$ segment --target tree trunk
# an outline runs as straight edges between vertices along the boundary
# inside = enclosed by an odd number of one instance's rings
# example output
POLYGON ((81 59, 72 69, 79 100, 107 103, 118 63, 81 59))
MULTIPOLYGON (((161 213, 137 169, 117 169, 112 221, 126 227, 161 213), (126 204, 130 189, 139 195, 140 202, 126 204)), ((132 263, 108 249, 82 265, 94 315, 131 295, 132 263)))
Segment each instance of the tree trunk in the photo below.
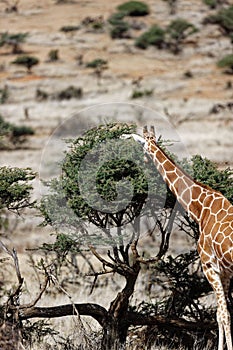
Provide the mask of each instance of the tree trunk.
POLYGON ((117 319, 113 317, 108 317, 106 321, 103 326, 103 336, 101 346, 101 350, 123 350, 125 349, 126 341, 128 326, 124 321, 124 319, 117 319))

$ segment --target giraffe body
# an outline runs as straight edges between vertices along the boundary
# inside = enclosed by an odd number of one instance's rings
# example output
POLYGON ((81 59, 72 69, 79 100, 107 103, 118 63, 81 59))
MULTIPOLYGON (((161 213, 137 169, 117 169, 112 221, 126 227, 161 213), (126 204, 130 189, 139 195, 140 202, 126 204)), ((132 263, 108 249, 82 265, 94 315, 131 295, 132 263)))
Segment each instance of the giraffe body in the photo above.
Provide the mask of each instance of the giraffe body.
POLYGON ((127 138, 131 136, 144 147, 144 151, 152 158, 154 163, 164 180, 179 202, 192 218, 198 223, 200 234, 197 248, 202 263, 203 271, 212 287, 215 293, 217 304, 217 320, 219 328, 219 339, 218 350, 223 350, 225 334, 227 346, 227 350, 232 350, 231 323, 230 315, 227 307, 227 303, 230 281, 233 276, 233 207, 229 201, 219 192, 205 185, 199 183, 194 180, 187 174, 157 145, 154 133, 154 128, 149 134, 146 127, 143 137, 134 134, 124 136, 127 138))

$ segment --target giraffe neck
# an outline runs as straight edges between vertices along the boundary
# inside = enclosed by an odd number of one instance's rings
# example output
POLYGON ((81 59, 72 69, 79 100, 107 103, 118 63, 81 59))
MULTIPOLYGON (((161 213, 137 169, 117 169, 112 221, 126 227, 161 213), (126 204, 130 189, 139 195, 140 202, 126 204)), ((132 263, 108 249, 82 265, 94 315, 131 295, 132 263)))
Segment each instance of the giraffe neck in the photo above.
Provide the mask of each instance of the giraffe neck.
POLYGON ((200 184, 196 182, 178 166, 174 162, 171 158, 167 156, 161 148, 154 142, 148 141, 147 151, 153 160, 154 164, 171 191, 175 196, 181 205, 196 222, 200 223, 203 206, 203 202, 207 195, 210 190, 200 184))

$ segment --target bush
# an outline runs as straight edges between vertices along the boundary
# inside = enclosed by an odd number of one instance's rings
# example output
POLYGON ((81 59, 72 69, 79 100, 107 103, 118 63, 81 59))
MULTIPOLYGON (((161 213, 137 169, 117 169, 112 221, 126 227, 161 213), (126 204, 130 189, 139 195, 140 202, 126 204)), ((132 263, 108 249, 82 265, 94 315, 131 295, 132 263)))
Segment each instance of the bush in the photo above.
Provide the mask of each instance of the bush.
POLYGON ((9 97, 9 90, 7 85, 5 85, 3 89, 0 89, 0 104, 2 104, 6 103, 9 97))
POLYGON ((125 3, 122 3, 124 4, 118 6, 118 10, 121 12, 125 13, 125 15, 130 16, 143 16, 148 15, 150 11, 148 5, 143 2, 139 1, 129 1, 125 3))
POLYGON ((167 28, 167 31, 172 39, 179 40, 183 39, 197 31, 196 27, 192 24, 185 20, 181 18, 179 19, 177 19, 171 22, 167 28))
POLYGON ((80 98, 84 95, 83 94, 82 88, 79 87, 77 88, 73 86, 69 86, 69 87, 63 90, 56 94, 55 94, 54 98, 60 100, 68 100, 72 98, 80 98))
POLYGON ((76 31, 80 29, 80 26, 68 25, 61 27, 60 31, 67 32, 67 33, 69 32, 76 31))
POLYGON ((181 50, 181 45, 185 38, 194 33, 197 32, 197 28, 195 26, 184 19, 180 18, 179 18, 172 21, 167 28, 167 37, 168 35, 167 41, 168 45, 173 53, 176 54, 180 52, 181 50))
POLYGON ((218 0, 203 0, 203 3, 210 7, 212 9, 216 8, 218 2, 216 1, 218 0))
POLYGON ((50 50, 48 54, 49 60, 51 62, 58 61, 59 59, 59 50, 57 49, 52 49, 54 50, 50 50))
POLYGON ((233 33, 233 6, 228 6, 230 7, 222 9, 215 15, 210 16, 205 19, 205 23, 216 24, 220 25, 227 35, 231 36, 233 33))
POLYGON ((136 39, 135 44, 138 47, 142 49, 146 49, 150 44, 159 48, 162 48, 165 43, 165 31, 161 28, 156 25, 154 25, 147 31, 143 33, 140 37, 136 39))
POLYGON ((130 28, 129 23, 125 21, 119 20, 113 27, 110 32, 110 35, 112 39, 115 39, 120 38, 118 39, 129 37, 129 33, 128 35, 127 33, 130 28))
POLYGON ((120 22, 122 21, 125 16, 125 13, 123 12, 117 12, 113 14, 109 17, 108 22, 112 25, 116 25, 120 22))
POLYGON ((107 65, 108 62, 107 61, 100 58, 96 58, 98 59, 94 59, 94 60, 87 63, 86 66, 86 67, 91 68, 99 68, 99 67, 107 65))
POLYGON ((0 145, 0 149, 7 149, 12 147, 10 146, 14 146, 17 145, 26 141, 26 137, 34 134, 34 130, 30 127, 24 125, 20 126, 15 125, 5 121, 3 117, 0 114, 0 136, 1 140, 0 145))
POLYGON ((227 55, 218 61, 217 66, 221 68, 227 68, 229 69, 225 72, 227 72, 231 74, 233 74, 233 54, 228 54, 230 55, 227 55))
POLYGON ((141 91, 143 90, 134 90, 131 97, 133 99, 139 98, 147 96, 147 97, 152 95, 153 94, 153 90, 151 89, 147 90, 149 89, 144 89, 146 90, 141 91))
POLYGON ((10 34, 7 32, 3 33, 2 32, 0 39, 0 47, 6 45, 12 46, 12 54, 17 54, 22 53, 22 48, 21 50, 20 44, 23 43, 28 35, 28 33, 24 33, 10 34))
POLYGON ((29 56, 23 55, 25 56, 20 56, 15 59, 12 63, 12 64, 21 65, 25 66, 27 69, 29 74, 31 72, 31 68, 39 63, 39 59, 35 57, 31 56, 29 56))

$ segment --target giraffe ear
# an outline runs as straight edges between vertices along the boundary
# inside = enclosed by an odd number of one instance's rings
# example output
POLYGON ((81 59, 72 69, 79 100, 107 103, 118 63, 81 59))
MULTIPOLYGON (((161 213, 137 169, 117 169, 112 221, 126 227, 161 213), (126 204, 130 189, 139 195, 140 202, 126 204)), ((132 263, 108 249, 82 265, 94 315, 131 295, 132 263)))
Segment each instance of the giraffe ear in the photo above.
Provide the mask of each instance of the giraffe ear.
POLYGON ((147 126, 144 126, 143 129, 143 135, 147 134, 148 133, 148 129, 147 126))
POLYGON ((153 137, 155 137, 155 130, 154 126, 151 126, 150 129, 150 135, 153 137))

